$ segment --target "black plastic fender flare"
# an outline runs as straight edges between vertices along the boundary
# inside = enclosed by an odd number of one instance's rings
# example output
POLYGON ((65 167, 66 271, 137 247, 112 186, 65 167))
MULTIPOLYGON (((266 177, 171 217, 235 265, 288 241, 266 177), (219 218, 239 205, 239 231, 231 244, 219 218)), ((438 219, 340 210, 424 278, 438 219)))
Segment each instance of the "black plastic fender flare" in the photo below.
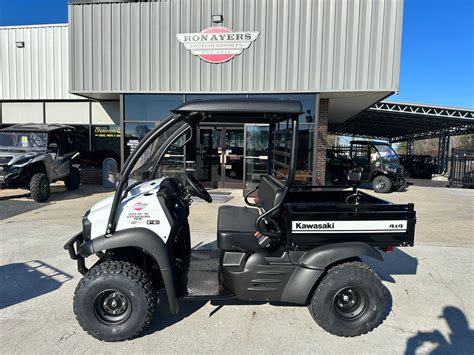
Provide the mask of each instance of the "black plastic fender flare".
POLYGON ((375 248, 363 242, 347 242, 345 243, 338 243, 321 246, 313 249, 304 254, 298 262, 299 266, 295 270, 284 289, 282 294, 281 301, 298 304, 306 304, 314 285, 318 282, 328 266, 341 260, 357 257, 366 256, 374 258, 379 260, 383 260, 382 254, 375 248))
POLYGON ((103 236, 87 241, 80 246, 78 251, 83 257, 87 257, 100 251, 125 247, 133 247, 142 249, 146 252, 155 260, 159 267, 163 280, 169 303, 170 311, 173 315, 179 313, 179 304, 177 296, 175 271, 170 252, 168 248, 161 238, 157 234, 150 230, 143 228, 129 228, 131 229, 122 230, 114 232, 112 236, 108 237, 103 236))
POLYGON ((371 184, 374 178, 380 175, 388 176, 386 177, 390 178, 392 181, 396 181, 397 180, 393 174, 384 170, 380 168, 376 168, 372 171, 371 172, 369 177, 369 181, 371 184))

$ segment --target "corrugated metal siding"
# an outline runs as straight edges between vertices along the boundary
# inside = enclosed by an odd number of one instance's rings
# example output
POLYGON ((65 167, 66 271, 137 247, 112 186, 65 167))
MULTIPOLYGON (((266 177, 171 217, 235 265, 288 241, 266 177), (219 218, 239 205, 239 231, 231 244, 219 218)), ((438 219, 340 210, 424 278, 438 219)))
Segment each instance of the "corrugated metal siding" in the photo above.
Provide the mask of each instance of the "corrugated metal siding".
POLYGON ((403 0, 163 0, 155 2, 110 3, 69 6, 71 41, 70 53, 71 63, 71 91, 78 92, 293 92, 372 91, 398 91, 403 0), (224 64, 209 64, 192 55, 176 39, 176 33, 198 32, 211 25, 211 14, 224 14, 224 25, 234 31, 261 31, 257 40, 239 56, 224 64))
POLYGON ((67 25, 49 25, 47 26, 7 27, 0 27, 0 100, 39 100, 74 99, 79 98, 68 93, 69 87, 69 80, 68 73, 69 69, 68 52, 68 30, 67 25), (19 48, 15 46, 17 41, 25 42, 25 48, 19 48))

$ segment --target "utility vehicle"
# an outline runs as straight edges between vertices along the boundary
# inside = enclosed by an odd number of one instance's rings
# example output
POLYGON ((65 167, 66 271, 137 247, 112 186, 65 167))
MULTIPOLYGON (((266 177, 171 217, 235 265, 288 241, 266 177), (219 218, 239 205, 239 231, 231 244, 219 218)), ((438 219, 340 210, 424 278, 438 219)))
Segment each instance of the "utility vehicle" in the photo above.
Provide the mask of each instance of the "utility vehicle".
POLYGON ((74 128, 70 126, 51 124, 24 124, 14 125, 0 130, 0 183, 6 187, 21 188, 30 188, 32 198, 38 202, 46 202, 50 195, 50 183, 60 180, 64 181, 67 189, 72 190, 78 189, 80 182, 80 173, 78 168, 73 165, 73 160, 79 156, 75 146, 75 139, 74 128))
POLYGON ((394 247, 412 246, 414 242, 415 212, 413 204, 395 205, 352 189, 335 191, 313 186, 294 186, 293 181, 296 171, 298 135, 298 118, 303 109, 299 101, 246 99, 187 102, 174 110, 171 116, 150 132, 139 144, 123 166, 115 194, 95 204, 83 217, 83 230, 68 241, 65 246, 83 276, 75 291, 73 309, 81 326, 91 335, 104 341, 118 341, 136 337, 151 322, 156 307, 158 289, 164 289, 171 314, 179 314, 181 302, 196 300, 267 302, 307 305, 312 316, 319 325, 330 333, 341 336, 355 336, 369 332, 383 321, 387 304, 386 290, 377 275, 361 258, 368 257, 383 260, 382 253, 394 247), (217 214, 217 249, 192 248, 188 217, 193 195, 212 203, 210 194, 195 177, 184 171, 177 177, 164 176, 160 164, 168 149, 179 139, 185 142, 192 141, 188 131, 204 120, 214 122, 236 122, 269 123, 270 138, 268 173, 262 176, 259 187, 247 194, 245 207, 222 205, 217 214), (99 259, 90 269, 86 267, 85 259, 95 254, 99 259), (251 200, 251 194, 257 194, 259 199, 251 200))
POLYGON ((374 191, 380 193, 387 193, 403 189, 406 185, 406 173, 403 166, 400 164, 398 155, 387 143, 375 141, 367 141, 357 140, 350 142, 350 146, 344 149, 334 149, 329 151, 327 165, 331 180, 336 185, 358 182, 359 181, 371 183, 374 191))
POLYGON ((438 173, 438 165, 437 158, 427 155, 400 155, 399 160, 400 164, 404 167, 407 176, 412 178, 431 179, 433 174, 438 173))

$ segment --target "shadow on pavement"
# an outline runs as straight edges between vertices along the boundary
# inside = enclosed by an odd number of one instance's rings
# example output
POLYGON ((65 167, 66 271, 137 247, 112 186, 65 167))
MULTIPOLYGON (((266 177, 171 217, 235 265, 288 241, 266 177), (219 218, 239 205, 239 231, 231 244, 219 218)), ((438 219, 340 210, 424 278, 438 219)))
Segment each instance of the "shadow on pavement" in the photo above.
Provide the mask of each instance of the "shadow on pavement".
POLYGON ((115 189, 104 188, 99 185, 82 185, 76 190, 68 190, 63 186, 52 186, 50 199, 49 202, 71 200, 75 199, 89 196, 94 194, 99 193, 113 192, 115 189))
POLYGON ((7 219, 15 216, 42 208, 48 205, 48 203, 38 203, 32 200, 24 200, 4 199, 0 199, 0 220, 7 219))
POLYGON ((383 253, 384 261, 379 261, 372 258, 364 259, 377 273, 383 281, 395 283, 395 279, 391 275, 416 275, 417 272, 418 262, 417 258, 411 256, 401 250, 397 248, 394 248, 393 252, 387 253, 383 253))
POLYGON ((13 263, 0 266, 0 309, 6 308, 13 305, 35 298, 53 291, 60 288, 62 284, 72 279, 72 276, 56 268, 41 261, 36 260, 23 263, 13 263))
POLYGON ((169 310, 169 306, 166 295, 164 290, 160 290, 158 294, 159 302, 155 314, 154 318, 150 325, 141 336, 146 336, 162 330, 174 325, 178 323, 197 311, 205 305, 208 301, 181 301, 179 313, 176 315, 171 314, 169 310))
POLYGON ((443 314, 437 318, 444 318, 450 329, 449 337, 445 338, 440 331, 436 330, 429 332, 418 332, 415 336, 410 338, 407 342, 407 346, 405 352, 406 355, 410 355, 414 354, 418 351, 423 353, 427 353, 426 350, 420 349, 427 343, 434 344, 435 348, 428 353, 433 354, 472 354, 474 350, 474 330, 469 328, 469 324, 466 316, 459 308, 452 306, 444 307, 443 314))

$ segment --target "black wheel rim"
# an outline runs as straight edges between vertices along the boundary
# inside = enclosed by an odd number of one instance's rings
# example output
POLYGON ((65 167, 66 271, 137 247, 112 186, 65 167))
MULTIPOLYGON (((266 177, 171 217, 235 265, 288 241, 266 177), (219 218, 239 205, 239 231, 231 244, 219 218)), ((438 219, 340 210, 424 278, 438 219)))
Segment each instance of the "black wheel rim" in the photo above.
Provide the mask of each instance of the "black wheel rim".
POLYGON ((340 318, 344 320, 354 320, 359 318, 366 312, 368 304, 368 297, 365 291, 358 287, 346 287, 337 292, 334 298, 333 304, 336 315, 340 318))
POLYGON ((125 322, 129 317, 131 313, 131 302, 127 295, 120 291, 116 290, 106 290, 97 295, 94 301, 94 312, 97 318, 103 323, 111 325, 119 324, 125 322))
POLYGON ((380 180, 377 180, 376 184, 376 188, 379 189, 383 189, 385 186, 385 182, 383 180, 379 179, 380 180))

